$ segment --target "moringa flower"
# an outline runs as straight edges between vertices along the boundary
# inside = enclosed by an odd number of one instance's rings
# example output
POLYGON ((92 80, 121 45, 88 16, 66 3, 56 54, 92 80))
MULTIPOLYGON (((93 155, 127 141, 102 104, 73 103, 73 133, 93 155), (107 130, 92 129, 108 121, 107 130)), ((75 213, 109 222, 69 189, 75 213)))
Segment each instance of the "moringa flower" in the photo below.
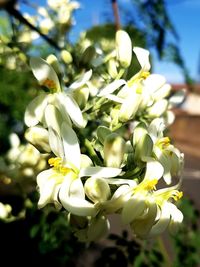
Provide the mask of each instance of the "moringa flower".
POLYGON ((62 90, 58 77, 56 73, 52 67, 44 60, 40 58, 31 58, 30 63, 33 73, 40 85, 46 87, 49 91, 49 93, 42 92, 34 99, 29 104, 25 112, 25 122, 28 127, 34 126, 40 123, 45 126, 50 118, 47 112, 45 117, 45 112, 48 105, 53 105, 57 113, 59 112, 61 117, 63 121, 65 121, 69 124, 71 124, 71 120, 78 128, 84 127, 85 125, 81 111, 78 105, 72 96, 72 89, 75 90, 78 88, 77 83, 81 86, 84 81, 85 82, 89 79, 91 75, 87 75, 92 72, 90 71, 82 76, 82 82, 78 81, 72 84, 75 85, 66 92, 62 90))
POLYGON ((107 178, 114 177, 120 174, 121 170, 122 169, 95 166, 97 167, 90 166, 86 167, 82 167, 80 149, 77 137, 75 133, 71 127, 63 123, 61 127, 61 137, 52 129, 50 127, 50 145, 53 152, 57 157, 49 159, 49 164, 53 167, 40 173, 37 178, 40 194, 39 207, 42 207, 49 203, 53 203, 59 207, 63 206, 70 213, 80 216, 95 216, 98 211, 97 207, 92 203, 85 199, 84 185, 81 179, 83 177, 89 177, 93 178, 98 177, 107 178))

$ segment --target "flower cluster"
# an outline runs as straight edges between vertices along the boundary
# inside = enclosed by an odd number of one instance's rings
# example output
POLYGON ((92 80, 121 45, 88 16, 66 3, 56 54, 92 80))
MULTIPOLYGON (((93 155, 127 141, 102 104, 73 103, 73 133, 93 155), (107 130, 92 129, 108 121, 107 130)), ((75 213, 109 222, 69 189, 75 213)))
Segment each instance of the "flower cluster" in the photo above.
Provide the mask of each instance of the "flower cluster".
POLYGON ((108 215, 116 213, 120 215, 124 224, 129 225, 134 235, 140 238, 152 237, 161 233, 168 228, 173 231, 183 220, 183 216, 180 210, 176 207, 175 202, 181 198, 183 193, 179 191, 181 180, 174 182, 174 177, 181 177, 181 172, 183 165, 183 155, 170 142, 169 137, 165 136, 165 129, 174 120, 170 109, 173 103, 170 93, 171 88, 162 75, 150 74, 149 51, 138 47, 132 47, 132 43, 127 33, 121 30, 116 33, 116 47, 110 54, 105 56, 101 55, 101 66, 96 63, 96 68, 106 66, 108 73, 98 76, 95 67, 80 74, 73 83, 66 85, 65 80, 62 76, 58 62, 53 55, 44 60, 40 58, 31 58, 30 65, 34 75, 45 91, 40 93, 28 106, 25 113, 25 123, 29 127, 25 135, 27 140, 37 148, 40 152, 49 154, 48 159, 49 169, 40 172, 37 177, 37 182, 40 196, 38 205, 41 208, 48 204, 54 204, 57 209, 65 209, 68 213, 68 218, 75 235, 82 241, 92 241, 97 240, 107 234, 109 227, 108 215), (129 79, 126 79, 126 72, 130 66, 133 57, 133 50, 141 69, 129 79), (163 182, 167 185, 163 188, 163 182))

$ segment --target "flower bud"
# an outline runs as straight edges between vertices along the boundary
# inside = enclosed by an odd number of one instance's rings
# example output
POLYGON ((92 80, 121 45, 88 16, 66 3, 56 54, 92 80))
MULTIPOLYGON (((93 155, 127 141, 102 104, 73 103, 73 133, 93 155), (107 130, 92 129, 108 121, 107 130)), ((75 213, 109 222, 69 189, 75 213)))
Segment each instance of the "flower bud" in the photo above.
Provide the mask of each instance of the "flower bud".
POLYGON ((136 146, 135 149, 135 160, 138 161, 142 161, 144 157, 151 157, 153 148, 153 142, 151 138, 148 134, 144 134, 139 140, 139 141, 136 146))
POLYGON ((106 166, 111 167, 116 167, 116 168, 120 167, 122 162, 125 150, 125 142, 123 138, 117 134, 116 133, 112 133, 106 137, 104 144, 104 159, 106 166))
POLYGON ((73 59, 71 54, 66 50, 62 50, 60 54, 61 57, 63 61, 67 64, 68 64, 72 63, 73 59))
POLYGON ((116 61, 114 59, 110 59, 108 62, 108 72, 110 76, 114 79, 116 78, 118 74, 117 70, 116 61))
POLYGON ((111 192, 110 193, 110 188, 108 184, 105 179, 101 178, 88 178, 85 183, 84 188, 85 189, 85 193, 89 199, 93 201, 94 203, 98 202, 102 202, 107 200, 110 196, 111 192))
POLYGON ((97 129, 97 136, 99 140, 103 145, 104 143, 105 139, 110 133, 111 135, 111 130, 108 128, 104 126, 99 126, 97 129))
POLYGON ((88 228, 88 241, 93 241, 98 240, 105 236, 108 233, 110 226, 108 219, 104 216, 103 216, 96 218, 96 217, 91 219, 91 222, 88 228))
POLYGON ((59 76, 61 72, 61 71, 59 63, 57 57, 52 54, 50 54, 46 59, 47 63, 52 66, 55 71, 59 76))
POLYGON ((125 31, 122 30, 118 30, 116 34, 116 43, 117 57, 122 67, 126 68, 130 65, 132 57, 132 45, 131 40, 129 36, 125 31))
POLYGON ((34 146, 41 152, 51 152, 51 149, 49 145, 49 135, 47 130, 40 126, 34 126, 36 127, 31 127, 26 130, 25 135, 26 140, 32 144, 34 146))
POLYGON ((161 99, 163 100, 160 100, 156 102, 149 108, 148 108, 147 112, 149 116, 155 118, 153 117, 157 118, 161 116, 167 109, 168 105, 168 101, 165 99, 161 99))
POLYGON ((85 106, 88 100, 89 96, 89 89, 86 85, 85 87, 83 87, 79 89, 74 90, 73 94, 73 98, 74 98, 81 109, 83 109, 85 106))
POLYGON ((94 47, 92 46, 88 46, 90 47, 87 47, 83 53, 81 58, 81 62, 84 64, 87 64, 91 62, 95 55, 96 51, 94 47))

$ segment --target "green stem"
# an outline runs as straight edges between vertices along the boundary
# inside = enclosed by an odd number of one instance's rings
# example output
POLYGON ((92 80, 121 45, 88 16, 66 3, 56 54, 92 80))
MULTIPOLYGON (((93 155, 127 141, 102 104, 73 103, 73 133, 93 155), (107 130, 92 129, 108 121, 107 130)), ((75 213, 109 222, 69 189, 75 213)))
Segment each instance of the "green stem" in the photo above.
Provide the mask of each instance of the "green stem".
POLYGON ((158 244, 165 260, 166 265, 164 266, 166 267, 170 267, 171 265, 171 260, 169 255, 167 251, 164 243, 162 237, 158 237, 158 244))
POLYGON ((102 162, 97 155, 92 145, 91 146, 91 142, 88 139, 84 138, 83 139, 83 144, 87 151, 88 151, 89 155, 92 160, 96 165, 101 166, 103 165, 102 162))

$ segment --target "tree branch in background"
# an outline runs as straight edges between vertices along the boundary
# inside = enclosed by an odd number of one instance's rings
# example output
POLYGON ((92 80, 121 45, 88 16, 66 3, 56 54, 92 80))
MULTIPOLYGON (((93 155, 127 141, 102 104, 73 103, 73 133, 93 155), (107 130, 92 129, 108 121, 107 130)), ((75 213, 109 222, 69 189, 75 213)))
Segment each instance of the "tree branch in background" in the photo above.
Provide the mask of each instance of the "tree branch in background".
POLYGON ((57 50, 60 50, 60 48, 57 44, 56 42, 55 42, 46 35, 41 32, 40 29, 39 29, 33 25, 23 16, 19 10, 15 9, 15 5, 17 1, 9 0, 0 0, 0 9, 4 9, 5 10, 13 17, 14 17, 20 22, 24 24, 30 28, 31 30, 35 31, 47 42, 53 47, 57 50))
POLYGON ((117 0, 111 0, 112 4, 113 11, 115 20, 116 31, 120 29, 121 28, 120 23, 119 11, 118 6, 117 0))

